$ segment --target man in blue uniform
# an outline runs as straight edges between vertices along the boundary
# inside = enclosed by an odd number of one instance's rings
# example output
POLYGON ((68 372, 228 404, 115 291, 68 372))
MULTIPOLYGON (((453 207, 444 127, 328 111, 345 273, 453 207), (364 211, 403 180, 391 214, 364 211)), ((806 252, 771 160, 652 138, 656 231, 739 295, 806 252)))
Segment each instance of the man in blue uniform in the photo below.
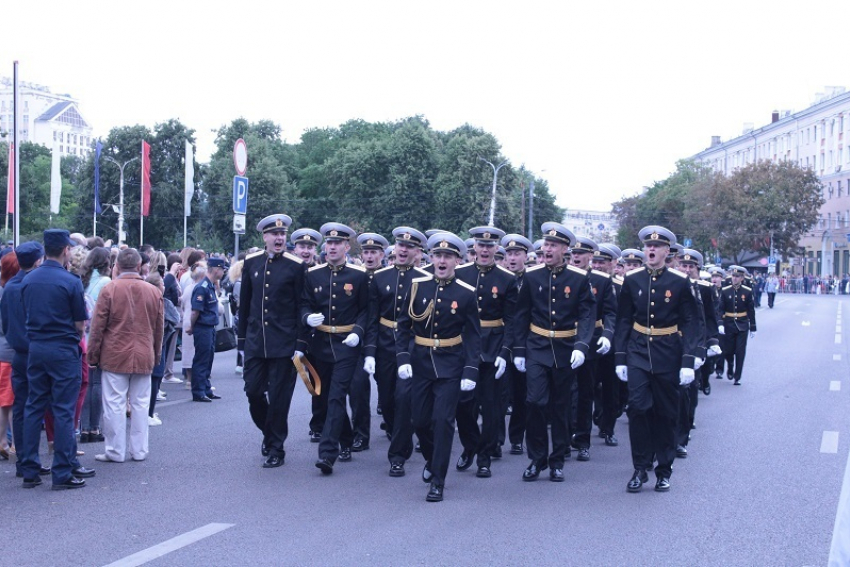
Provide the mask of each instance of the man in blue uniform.
POLYGON ((434 274, 414 279, 407 300, 398 315, 398 332, 396 336, 398 375, 401 380, 411 380, 413 424, 426 461, 422 478, 431 485, 425 500, 432 502, 442 501, 454 433, 455 416, 461 392, 474 390, 480 361, 480 331, 475 289, 455 277, 455 269, 464 254, 465 243, 452 233, 436 233, 428 239, 434 274))
POLYGON ((524 481, 535 481, 543 470, 550 468, 550 481, 564 482, 563 465, 569 448, 571 415, 570 397, 577 369, 585 362, 594 331, 596 312, 596 303, 586 271, 567 264, 564 258, 577 237, 560 223, 548 222, 542 225, 544 240, 541 253, 544 263, 526 270, 525 280, 520 292, 516 316, 516 338, 514 348, 514 364, 520 372, 526 371, 527 389, 526 399, 528 416, 526 438, 530 463, 522 477, 524 481), (551 453, 549 449, 549 433, 547 429, 551 417, 551 453))
POLYGON ((221 399, 218 395, 213 392, 210 382, 210 376, 212 368, 215 350, 215 329, 219 319, 219 305, 215 285, 221 278, 224 272, 225 261, 220 258, 208 258, 207 263, 207 276, 193 288, 191 303, 192 310, 190 328, 186 333, 194 337, 195 353, 192 363, 192 396, 194 402, 210 402, 214 399, 221 399))
POLYGON ((638 234, 644 245, 646 267, 627 272, 619 299, 614 343, 616 348, 615 357, 617 376, 629 385, 628 417, 634 474, 627 485, 628 492, 639 492, 648 478, 646 471, 653 464, 653 454, 657 458, 655 491, 668 492, 676 447, 676 428, 679 408, 680 386, 686 386, 694 380, 694 361, 699 339, 697 304, 687 275, 664 266, 671 244, 675 244, 675 236, 666 228, 652 225, 643 228, 638 234))
POLYGON ((740 385, 748 338, 754 338, 756 333, 755 309, 753 291, 750 286, 744 285, 745 277, 747 273, 746 269, 740 266, 731 266, 729 270, 731 274, 731 285, 724 286, 721 290, 720 304, 723 321, 723 330, 726 338, 724 350, 727 367, 727 378, 734 381, 734 385, 740 385))
POLYGON ((69 260, 72 243, 67 230, 51 229, 44 232, 45 261, 40 268, 27 274, 23 281, 22 296, 28 337, 30 342, 27 372, 29 381, 29 393, 24 412, 24 429, 21 467, 24 488, 30 488, 41 483, 39 476, 41 466, 38 456, 43 418, 49 403, 54 417, 54 453, 52 476, 54 490, 82 488, 85 484, 84 478, 94 476, 94 471, 80 466, 76 458, 76 448, 74 416, 82 379, 82 364, 80 343, 88 317, 82 284, 79 277, 68 272, 65 267, 69 260))

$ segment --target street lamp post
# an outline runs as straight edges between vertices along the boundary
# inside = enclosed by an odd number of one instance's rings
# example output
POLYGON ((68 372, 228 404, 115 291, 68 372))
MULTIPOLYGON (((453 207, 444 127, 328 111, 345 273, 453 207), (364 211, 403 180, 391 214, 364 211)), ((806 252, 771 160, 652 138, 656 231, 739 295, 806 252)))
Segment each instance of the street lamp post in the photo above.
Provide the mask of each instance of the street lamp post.
POLYGON ((498 171, 508 163, 506 159, 497 166, 482 157, 478 159, 490 165, 493 170, 493 175, 492 192, 488 226, 494 226, 494 220, 496 204, 496 192, 498 171))
POLYGON ((120 163, 114 159, 108 156, 103 156, 106 160, 113 163, 118 166, 120 171, 119 186, 119 195, 118 242, 119 246, 123 244, 125 235, 123 227, 124 227, 124 170, 125 166, 134 161, 138 160, 139 158, 135 157, 123 163, 120 163))

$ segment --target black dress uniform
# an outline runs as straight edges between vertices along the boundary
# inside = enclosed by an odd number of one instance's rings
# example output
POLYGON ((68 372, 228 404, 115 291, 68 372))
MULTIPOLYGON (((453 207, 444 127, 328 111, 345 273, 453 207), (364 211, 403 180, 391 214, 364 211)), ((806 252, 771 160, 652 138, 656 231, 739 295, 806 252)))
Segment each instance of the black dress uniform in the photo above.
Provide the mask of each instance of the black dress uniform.
MULTIPOLYGON (((613 316, 612 323, 611 348, 607 354, 600 356, 597 363, 597 389, 598 397, 594 400, 596 421, 599 428, 600 436, 605 439, 605 445, 615 446, 619 443, 614 435, 616 420, 622 412, 620 390, 622 384, 615 374, 613 334, 613 327, 616 321, 617 300, 621 290, 623 278, 619 276, 612 276, 610 281, 613 298, 613 316)), ((620 249, 611 244, 600 244, 596 255, 616 261, 620 254, 620 249)))
MULTIPOLYGON (((655 471, 658 479, 656 490, 668 490, 676 448, 676 430, 679 406, 681 369, 693 369, 695 355, 699 340, 697 306, 691 284, 685 274, 662 266, 657 269, 641 268, 627 272, 618 304, 618 314, 615 335, 615 361, 617 366, 627 366, 629 391, 628 412, 632 457, 635 473, 629 484, 629 491, 639 491, 646 478, 646 470, 653 464, 653 453, 658 461, 655 471)), ((641 231, 641 239, 648 243, 667 244, 676 239, 671 233, 660 227, 647 227, 641 231)))
MULTIPOLYGON (((513 336, 513 321, 517 299, 516 277, 512 272, 494 263, 485 267, 473 262, 458 267, 455 273, 458 280, 465 282, 475 290, 481 331, 481 358, 476 389, 462 394, 457 413, 458 434, 464 450, 456 467, 461 471, 471 466, 472 456, 477 456, 478 476, 485 478, 490 476, 491 458, 497 451, 498 419, 504 419, 500 412, 500 398, 496 376, 497 372, 496 359, 501 358, 506 368, 511 359, 513 336), (477 421, 480 412, 482 423, 480 431, 477 421)), ((469 231, 476 242, 495 247, 506 233, 493 227, 476 227, 469 231)))
MULTIPOLYGON (((237 333, 239 349, 244 351, 244 390, 248 399, 251 418, 263 435, 262 452, 269 457, 265 466, 269 468, 282 465, 285 455, 284 444, 288 434, 288 416, 296 379, 293 367, 292 358, 296 350, 303 352, 307 350, 303 327, 300 322, 300 305, 305 275, 305 266, 299 258, 285 252, 278 254, 262 251, 247 256, 244 263, 239 306, 239 317, 237 333)), ((291 221, 287 215, 273 215, 262 220, 258 226, 259 231, 286 229, 291 221)))
MULTIPOLYGON (((587 355, 594 330, 596 313, 595 302, 587 272, 564 263, 553 268, 542 264, 527 269, 517 306, 514 357, 525 359, 527 386, 527 423, 526 436, 528 455, 532 462, 523 475, 524 480, 536 480, 542 470, 551 467, 550 479, 563 480, 561 473, 570 441, 570 394, 576 375, 570 361, 575 350, 587 355), (548 419, 550 412, 552 449, 549 453, 548 419)), ((556 223, 543 223, 544 238, 571 245, 576 237, 566 228, 556 223)))
MULTIPOLYGON (((455 427, 455 415, 461 391, 460 384, 462 380, 477 381, 481 352, 480 330, 475 289, 456 278, 442 280, 430 275, 414 279, 408 298, 397 319, 398 329, 396 336, 397 360, 399 368, 409 364, 412 368, 411 386, 413 423, 426 463, 423 479, 431 481, 430 501, 433 492, 436 500, 441 500, 450 457, 455 427)), ((452 251, 460 257, 463 252, 463 242, 457 236, 446 233, 437 233, 428 240, 430 249, 436 246, 452 251)))
MULTIPOLYGON (((748 341, 748 334, 756 332, 756 325, 754 301, 752 288, 742 284, 738 285, 732 284, 721 288, 721 309, 726 340, 724 351, 727 367, 727 378, 735 381, 735 385, 740 385, 744 360, 748 341)), ((731 267, 733 275, 743 275, 743 269, 738 267, 731 267)))

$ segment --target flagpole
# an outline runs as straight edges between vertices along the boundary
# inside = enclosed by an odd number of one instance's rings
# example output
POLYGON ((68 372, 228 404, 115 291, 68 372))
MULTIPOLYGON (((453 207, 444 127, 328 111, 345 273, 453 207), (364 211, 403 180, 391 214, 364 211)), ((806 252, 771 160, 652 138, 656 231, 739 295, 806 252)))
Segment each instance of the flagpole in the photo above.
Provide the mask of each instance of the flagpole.
POLYGON ((183 248, 187 248, 187 218, 184 213, 184 228, 183 232, 184 240, 183 248))
POLYGON ((13 73, 13 110, 14 108, 13 127, 14 159, 14 198, 15 206, 13 216, 13 226, 14 236, 13 238, 15 246, 20 245, 20 186, 19 182, 20 166, 20 150, 18 137, 19 125, 19 72, 19 62, 14 60, 13 73))
POLYGON ((141 157, 141 181, 140 185, 141 187, 140 210, 140 240, 139 247, 141 248, 144 242, 144 174, 145 176, 144 168, 145 164, 144 155, 144 139, 141 145, 142 156, 141 157))

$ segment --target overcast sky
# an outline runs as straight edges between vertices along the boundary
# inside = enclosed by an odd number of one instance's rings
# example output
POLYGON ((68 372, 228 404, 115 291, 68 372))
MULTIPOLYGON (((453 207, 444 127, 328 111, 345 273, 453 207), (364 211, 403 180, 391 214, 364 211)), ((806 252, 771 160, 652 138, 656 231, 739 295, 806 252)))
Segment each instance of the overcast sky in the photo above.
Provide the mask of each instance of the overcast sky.
POLYGON ((706 148, 713 134, 727 140, 740 134, 744 123, 766 124, 773 109, 803 110, 826 85, 850 86, 847 50, 850 1, 579 2, 472 2, 463 0, 420 2, 203 2, 150 0, 143 2, 63 2, 36 0, 5 3, 0 41, 0 75, 11 76, 13 60, 19 59, 21 78, 79 98, 82 113, 101 136, 114 126, 157 123, 175 117, 198 132, 199 161, 206 161, 213 148, 213 130, 241 115, 249 120, 270 119, 281 125, 286 141, 297 142, 304 128, 336 126, 350 119, 389 121, 420 114, 438 130, 450 130, 468 122, 496 135, 513 166, 523 165, 548 180, 562 207, 607 210, 613 202, 669 175, 678 160, 706 148))

